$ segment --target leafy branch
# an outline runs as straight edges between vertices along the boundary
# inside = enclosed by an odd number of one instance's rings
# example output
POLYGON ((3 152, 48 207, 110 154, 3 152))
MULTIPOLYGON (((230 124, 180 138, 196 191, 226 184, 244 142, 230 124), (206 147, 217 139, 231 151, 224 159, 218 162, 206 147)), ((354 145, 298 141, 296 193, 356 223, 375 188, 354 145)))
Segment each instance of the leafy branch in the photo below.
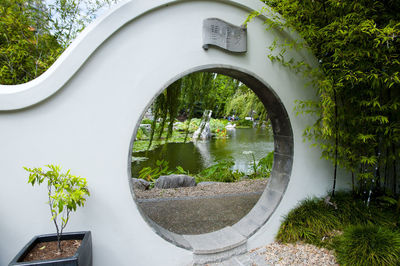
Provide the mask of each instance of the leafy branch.
POLYGON ((64 173, 61 172, 61 167, 57 165, 44 165, 48 168, 46 172, 41 168, 32 168, 23 167, 29 174, 28 183, 34 186, 35 184, 39 185, 44 182, 47 183, 48 201, 49 209, 50 207, 51 218, 56 228, 58 245, 58 252, 62 252, 61 243, 61 239, 63 232, 69 221, 71 212, 76 211, 77 207, 83 207, 86 200, 85 197, 90 195, 87 185, 86 179, 70 174, 70 170, 64 173))

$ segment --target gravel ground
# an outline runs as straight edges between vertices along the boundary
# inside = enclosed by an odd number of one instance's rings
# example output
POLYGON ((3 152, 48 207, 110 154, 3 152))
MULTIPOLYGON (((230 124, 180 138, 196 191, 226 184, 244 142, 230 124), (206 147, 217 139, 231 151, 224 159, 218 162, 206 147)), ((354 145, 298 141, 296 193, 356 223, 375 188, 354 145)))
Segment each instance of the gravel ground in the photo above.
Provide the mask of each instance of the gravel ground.
POLYGON ((286 244, 272 243, 272 244, 252 250, 245 254, 234 257, 226 261, 218 263, 206 264, 209 266, 252 266, 287 265, 319 265, 323 266, 328 265, 338 265, 332 251, 326 250, 328 249, 319 248, 309 244, 300 243, 294 244, 286 244))
POLYGON ((239 194, 244 193, 259 192, 264 190, 268 179, 256 179, 254 180, 246 180, 238 182, 232 183, 213 183, 205 185, 198 185, 194 187, 187 187, 171 189, 160 189, 154 188, 150 190, 135 190, 135 194, 138 199, 163 198, 195 197, 205 197, 228 194, 239 194))
MULTIPOLYGON (((244 254, 234 257, 222 262, 207 264, 209 266, 258 266, 281 265, 319 265, 323 266, 328 265, 338 265, 332 251, 314 246, 309 244, 300 243, 292 244, 281 244, 276 242, 250 251, 244 254)), ((259 179, 255 180, 248 180, 232 183, 215 183, 193 187, 180 188, 174 189, 153 189, 144 191, 140 190, 135 190, 135 194, 138 199, 194 197, 209 197, 227 194, 236 194, 256 192, 260 192, 264 190, 267 183, 267 179, 259 179)))

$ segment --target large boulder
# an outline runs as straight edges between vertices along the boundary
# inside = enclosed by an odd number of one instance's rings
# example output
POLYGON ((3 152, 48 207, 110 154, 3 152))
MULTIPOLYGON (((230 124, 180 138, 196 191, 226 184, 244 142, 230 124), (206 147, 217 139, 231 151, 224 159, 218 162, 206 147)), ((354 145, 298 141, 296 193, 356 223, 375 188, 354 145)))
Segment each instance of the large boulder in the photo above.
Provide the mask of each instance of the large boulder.
POLYGON ((142 179, 135 178, 132 178, 132 180, 133 188, 139 190, 145 190, 149 189, 150 185, 151 184, 147 181, 142 179))
POLYGON ((156 188, 165 189, 170 188, 187 187, 191 187, 196 186, 196 183, 195 178, 187 175, 179 174, 175 174, 177 175, 173 175, 161 176, 156 180, 155 185, 156 188))

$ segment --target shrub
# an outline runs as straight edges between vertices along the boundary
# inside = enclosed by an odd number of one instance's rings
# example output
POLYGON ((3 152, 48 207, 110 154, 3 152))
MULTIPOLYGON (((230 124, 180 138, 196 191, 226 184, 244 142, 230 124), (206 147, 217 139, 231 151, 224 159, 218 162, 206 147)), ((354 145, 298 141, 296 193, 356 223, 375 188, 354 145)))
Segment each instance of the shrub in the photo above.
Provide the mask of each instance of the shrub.
POLYGON ((400 265, 400 234, 383 227, 370 224, 368 225, 357 225, 348 227, 341 236, 337 237, 335 243, 338 262, 342 265, 400 265))
POLYGON ((145 167, 140 170, 138 178, 143 179, 149 182, 150 182, 150 188, 154 187, 154 184, 156 180, 157 179, 162 175, 180 174, 184 174, 188 175, 189 171, 184 170, 181 166, 177 166, 175 171, 169 169, 169 162, 164 160, 157 160, 156 162, 156 166, 155 168, 149 167, 145 167))
POLYGON ((155 168, 149 167, 145 167, 140 170, 138 178, 146 180, 152 183, 152 185, 155 181, 157 179, 162 175, 168 175, 173 173, 168 169, 169 167, 169 162, 167 161, 161 160, 157 160, 156 162, 156 166, 155 168))
POLYGON ((225 160, 220 160, 215 164, 203 170, 198 174, 197 178, 197 182, 205 181, 228 182, 234 182, 238 180, 243 174, 244 173, 232 171, 231 168, 234 164, 234 161, 231 159, 223 159, 225 160))
POLYGON ((149 134, 147 130, 141 127, 139 127, 137 131, 136 138, 136 140, 143 140, 148 139, 148 136, 149 134))
POLYGON ((219 119, 215 119, 211 118, 210 121, 210 128, 211 132, 216 133, 219 131, 225 130, 225 127, 227 123, 225 122, 226 120, 219 119))
MULTIPOLYGON (((272 169, 274 155, 274 151, 271 151, 264 157, 260 159, 258 163, 256 163, 255 157, 253 153, 251 152, 252 157, 253 161, 251 165, 253 169, 253 173, 250 176, 250 178, 266 178, 270 177, 270 176, 272 169)), ((248 152, 242 152, 245 153, 250 153, 248 152)))
POLYGON ((141 122, 141 124, 152 124, 153 122, 153 120, 147 119, 143 119, 141 122))
POLYGON ((247 127, 252 128, 253 126, 254 121, 242 119, 240 120, 232 122, 238 125, 236 126, 243 127, 247 127))
POLYGON ((395 229, 399 218, 394 207, 388 207, 384 208, 375 202, 371 202, 368 207, 361 199, 354 197, 351 193, 343 192, 337 192, 331 202, 334 206, 327 204, 325 198, 319 198, 307 199, 303 201, 285 217, 277 236, 277 241, 295 243, 293 242, 302 241, 319 246, 331 248, 332 240, 337 231, 342 231, 349 226, 360 224, 364 225, 373 224, 388 228, 395 229))
POLYGON ((319 246, 324 246, 322 242, 325 236, 331 235, 333 230, 340 227, 340 220, 334 207, 328 205, 321 199, 314 198, 302 201, 298 207, 290 211, 282 223, 277 235, 276 239, 281 242, 288 243, 294 243, 298 241, 302 241, 319 246))
POLYGON ((51 218, 56 228, 58 247, 58 251, 62 253, 61 244, 61 239, 63 232, 69 221, 71 212, 76 211, 77 207, 84 206, 86 199, 86 197, 90 195, 87 185, 86 179, 70 174, 70 170, 64 173, 61 172, 61 167, 54 165, 45 165, 49 169, 43 172, 42 168, 32 168, 23 167, 29 174, 28 182, 33 186, 42 184, 43 182, 47 183, 48 204, 50 208, 51 218))

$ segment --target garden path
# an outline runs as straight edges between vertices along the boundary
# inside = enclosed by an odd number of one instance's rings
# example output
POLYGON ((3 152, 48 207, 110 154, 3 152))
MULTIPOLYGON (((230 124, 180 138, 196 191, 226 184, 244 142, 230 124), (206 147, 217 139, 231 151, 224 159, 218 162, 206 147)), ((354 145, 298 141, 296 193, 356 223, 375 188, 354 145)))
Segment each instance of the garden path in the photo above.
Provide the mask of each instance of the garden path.
POLYGON ((311 265, 315 266, 338 265, 332 251, 323 248, 319 248, 309 244, 298 243, 296 244, 280 244, 275 242, 271 244, 252 250, 244 254, 233 257, 223 262, 206 264, 209 266, 259 266, 282 265, 311 265))

